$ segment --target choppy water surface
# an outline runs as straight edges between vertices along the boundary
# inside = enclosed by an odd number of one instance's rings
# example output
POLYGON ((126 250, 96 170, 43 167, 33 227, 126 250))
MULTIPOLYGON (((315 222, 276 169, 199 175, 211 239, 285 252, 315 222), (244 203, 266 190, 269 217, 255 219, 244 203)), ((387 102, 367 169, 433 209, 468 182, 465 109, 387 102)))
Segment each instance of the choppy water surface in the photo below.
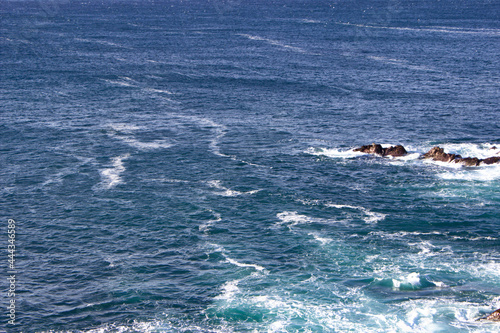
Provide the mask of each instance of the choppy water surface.
MULTIPOLYGON (((500 154, 499 101, 499 11, 496 3, 426 2, 407 4, 390 1, 362 2, 326 1, 304 4, 294 1, 244 3, 235 1, 179 2, 119 3, 6 2, 0 9, 1 113, 1 203, 4 221, 17 220, 17 325, 8 325, 6 315, 1 325, 12 332, 495 332, 500 325, 476 320, 500 307, 500 164, 468 168, 419 158, 436 144, 451 153, 483 158, 500 154), (371 143, 403 144, 410 153, 403 158, 385 158, 353 152, 352 148, 371 143)), ((6 233, 1 242, 7 248, 6 233)))

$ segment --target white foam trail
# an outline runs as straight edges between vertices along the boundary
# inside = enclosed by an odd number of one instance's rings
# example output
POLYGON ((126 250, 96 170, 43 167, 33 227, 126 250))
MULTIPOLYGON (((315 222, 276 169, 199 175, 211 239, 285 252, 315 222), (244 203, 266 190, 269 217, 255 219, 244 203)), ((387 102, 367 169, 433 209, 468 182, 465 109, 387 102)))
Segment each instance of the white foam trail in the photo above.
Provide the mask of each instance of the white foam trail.
POLYGON ((404 68, 414 70, 423 71, 436 72, 440 72, 442 71, 427 66, 417 65, 413 65, 408 62, 409 61, 404 60, 389 58, 381 56, 369 56, 366 58, 373 60, 381 62, 387 64, 393 65, 404 68))
POLYGON ((144 142, 138 140, 132 136, 134 132, 138 130, 144 128, 132 124, 122 123, 112 123, 108 125, 114 130, 112 131, 118 132, 118 134, 113 133, 109 135, 120 140, 135 148, 142 149, 140 150, 161 149, 169 148, 173 145, 165 140, 156 140, 148 142, 144 142))
POLYGON ((109 123, 108 126, 112 128, 114 131, 127 133, 131 133, 138 130, 142 129, 144 128, 133 124, 127 123, 109 123))
POLYGON ((173 95, 174 93, 170 91, 166 90, 150 88, 145 88, 146 92, 147 91, 158 93, 162 93, 170 95, 173 95))
POLYGON ((210 187, 215 188, 222 191, 216 192, 215 193, 215 194, 223 196, 232 197, 234 197, 242 195, 249 195, 254 194, 260 191, 261 190, 254 190, 245 192, 235 191, 221 185, 221 181, 219 180, 211 180, 213 181, 208 181, 207 183, 210 187))
POLYGON ((174 146, 170 143, 166 142, 166 140, 157 140, 150 142, 142 142, 130 137, 118 137, 119 139, 133 147, 144 150, 167 148, 174 146))
POLYGON ((328 202, 323 202, 319 200, 309 200, 297 199, 297 201, 305 205, 322 205, 326 207, 334 208, 339 209, 349 209, 361 211, 366 217, 362 219, 369 224, 376 223, 384 219, 388 215, 381 213, 377 212, 373 212, 368 209, 361 206, 357 206, 340 204, 336 204, 328 202))
POLYGON ((372 236, 377 236, 382 238, 393 239, 401 239, 406 237, 409 236, 436 235, 445 236, 449 234, 448 232, 436 232, 438 231, 430 232, 405 232, 403 231, 394 233, 390 233, 379 231, 375 232, 371 232, 367 235, 372 236))
POLYGON ((266 42, 271 45, 278 46, 288 50, 294 51, 300 53, 307 53, 303 48, 297 47, 285 44, 279 41, 262 37, 246 34, 239 34, 237 35, 245 37, 251 40, 262 41, 266 42))
POLYGON ((212 214, 216 215, 215 216, 215 219, 210 220, 199 226, 199 230, 205 233, 212 227, 212 225, 218 222, 222 221, 221 214, 214 212, 211 210, 210 210, 212 214))
POLYGON ((278 213, 277 216, 280 221, 276 225, 288 224, 288 228, 292 230, 292 227, 300 224, 310 223, 315 221, 316 220, 305 215, 298 214, 298 212, 294 211, 283 211, 285 212, 278 213))
POLYGON ((308 154, 319 156, 326 156, 332 158, 353 158, 365 155, 364 153, 360 152, 356 152, 351 149, 349 150, 332 149, 322 148, 315 148, 311 147, 305 152, 308 154))
POLYGON ((229 281, 225 283, 224 284, 221 288, 222 290, 221 294, 215 297, 215 299, 222 300, 230 300, 234 299, 235 294, 240 293, 240 289, 238 287, 240 280, 232 280, 234 281, 229 281))
POLYGON ((371 211, 361 206, 343 205, 328 203, 325 204, 326 207, 331 207, 340 209, 347 208, 351 209, 358 210, 364 213, 367 216, 363 219, 366 223, 371 224, 376 223, 384 219, 387 215, 382 213, 374 212, 371 211))
POLYGON ((25 44, 31 44, 33 43, 27 40, 21 39, 13 39, 5 37, 0 37, 0 40, 4 40, 8 42, 15 43, 17 42, 25 44))
POLYGON ((209 145, 210 149, 215 155, 223 157, 233 157, 228 155, 221 153, 220 149, 219 144, 220 139, 226 134, 226 127, 218 124, 210 120, 206 120, 210 126, 211 125, 214 129, 213 130, 215 134, 213 139, 210 141, 209 145))
POLYGON ((109 189, 123 182, 123 181, 120 175, 126 170, 123 163, 124 160, 130 157, 130 154, 125 154, 112 159, 113 167, 101 170, 100 172, 102 179, 102 187, 109 189))
POLYGON ((277 213, 277 217, 280 221, 275 224, 278 226, 285 225, 291 230, 296 226, 302 224, 316 223, 325 224, 340 223, 340 221, 335 220, 331 219, 315 218, 300 214, 295 211, 283 211, 285 212, 277 213))
POLYGON ((109 83, 115 85, 126 87, 135 87, 135 85, 128 82, 112 80, 107 79, 103 79, 104 81, 109 83))
POLYGON ((475 237, 467 237, 453 236, 449 238, 453 240, 461 240, 478 241, 485 240, 490 241, 494 241, 498 240, 498 238, 489 236, 479 237, 481 236, 475 237))
POLYGON ((87 158, 83 157, 75 156, 79 161, 75 166, 63 168, 62 170, 48 177, 48 179, 41 184, 41 188, 47 186, 51 184, 60 184, 63 182, 63 178, 68 175, 74 174, 78 172, 78 168, 86 164, 93 162, 95 160, 92 158, 87 158))
POLYGON ((266 271, 264 270, 266 269, 262 266, 255 264, 249 264, 241 263, 235 260, 228 257, 224 254, 223 254, 226 259, 229 263, 239 267, 248 268, 252 268, 260 272, 266 271))
POLYGON ((123 45, 108 41, 104 40, 95 39, 79 38, 75 38, 76 41, 90 43, 94 43, 102 45, 110 46, 114 47, 130 49, 131 48, 123 45))
POLYGON ((226 134, 227 130, 226 126, 217 123, 210 119, 196 116, 178 115, 173 116, 177 118, 190 121, 194 123, 198 126, 204 129, 209 129, 212 133, 212 137, 209 141, 209 149, 214 155, 226 158, 229 158, 236 161, 239 161, 248 165, 260 167, 264 167, 264 166, 256 164, 239 159, 235 156, 222 153, 220 147, 219 148, 220 141, 226 134))
POLYGON ((482 29, 464 28, 458 27, 454 28, 448 27, 437 27, 439 26, 431 27, 412 28, 406 27, 400 27, 382 26, 361 24, 357 24, 346 22, 337 22, 337 24, 343 25, 374 29, 382 29, 403 31, 422 32, 435 32, 439 33, 460 34, 480 35, 493 36, 500 36, 500 29, 482 29))
POLYGON ((219 145, 220 139, 225 135, 227 130, 225 126, 217 123, 207 118, 203 118, 195 116, 176 115, 176 117, 181 119, 185 119, 189 121, 193 122, 197 124, 201 127, 207 127, 211 130, 213 134, 213 138, 209 141, 209 148, 212 153, 218 156, 225 157, 233 158, 233 156, 228 155, 221 153, 219 145))
POLYGON ((216 251, 221 252, 222 256, 227 260, 225 261, 233 265, 244 268, 250 268, 254 269, 258 272, 265 273, 267 273, 267 270, 262 266, 255 264, 250 264, 242 263, 236 260, 231 258, 226 254, 226 250, 221 246, 220 245, 211 243, 212 244, 208 244, 216 250, 216 251))
POLYGON ((317 20, 309 19, 304 19, 302 20, 301 21, 301 22, 306 23, 320 24, 324 23, 322 22, 317 20))
POLYGON ((147 180, 154 182, 158 182, 175 183, 190 183, 190 181, 178 179, 168 178, 152 178, 147 180))

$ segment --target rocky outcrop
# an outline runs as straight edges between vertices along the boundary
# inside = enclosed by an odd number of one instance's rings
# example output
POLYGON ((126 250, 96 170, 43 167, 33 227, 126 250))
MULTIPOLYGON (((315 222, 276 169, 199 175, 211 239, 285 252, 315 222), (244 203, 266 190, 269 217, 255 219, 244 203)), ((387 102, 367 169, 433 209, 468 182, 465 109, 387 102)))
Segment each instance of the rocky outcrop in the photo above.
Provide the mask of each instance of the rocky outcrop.
POLYGON ((398 157, 406 155, 407 153, 406 149, 401 145, 395 145, 397 146, 393 146, 386 148, 384 148, 384 156, 391 156, 398 157))
POLYGON ((438 146, 434 147, 422 156, 423 158, 427 159, 431 159, 435 161, 448 162, 450 162, 456 159, 461 157, 460 155, 452 154, 445 153, 443 148, 437 147, 438 146))
POLYGON ((485 320, 500 321, 500 309, 499 309, 495 311, 485 318, 487 319, 485 320))
POLYGON ((481 163, 489 165, 490 164, 500 163, 500 157, 488 157, 490 158, 483 159, 481 162, 481 163))
POLYGON ((379 144, 372 143, 371 145, 366 145, 359 148, 354 149, 354 151, 371 154, 375 154, 383 156, 391 156, 396 157, 403 156, 407 154, 407 152, 403 146, 401 145, 392 146, 387 148, 384 148, 379 144))
POLYGON ((467 157, 463 158, 461 155, 445 153, 443 148, 437 146, 434 147, 422 156, 425 159, 431 159, 435 161, 450 162, 463 164, 465 166, 478 166, 481 164, 487 164, 487 165, 496 163, 500 163, 500 157, 491 157, 484 159, 480 159, 476 157, 467 157))
MULTIPOLYGON (((443 148, 436 146, 431 149, 426 153, 422 155, 422 158, 449 163, 458 163, 468 167, 472 167, 482 165, 488 165, 498 163, 500 163, 500 156, 495 156, 482 159, 475 157, 463 157, 458 154, 445 153, 443 148)), ((353 151, 371 154, 379 155, 384 157, 389 156, 398 157, 407 155, 408 153, 405 148, 401 145, 392 146, 384 149, 380 144, 373 143, 370 145, 366 145, 353 149, 353 151)))

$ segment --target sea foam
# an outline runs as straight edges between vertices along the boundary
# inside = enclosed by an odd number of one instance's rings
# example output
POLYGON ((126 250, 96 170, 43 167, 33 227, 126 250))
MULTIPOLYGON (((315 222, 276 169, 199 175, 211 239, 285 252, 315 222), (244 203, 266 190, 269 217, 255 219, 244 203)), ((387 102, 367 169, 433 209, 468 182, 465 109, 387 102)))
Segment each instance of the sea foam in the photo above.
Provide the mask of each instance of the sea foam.
POLYGON ((119 156, 112 159, 112 168, 107 168, 100 170, 101 178, 102 176, 101 186, 106 189, 110 189, 123 182, 122 177, 121 179, 121 174, 126 170, 123 161, 129 158, 131 154, 126 154, 119 156))
POLYGON ((260 191, 261 190, 253 190, 245 192, 238 191, 229 189, 230 188, 225 187, 222 185, 220 180, 211 180, 213 181, 208 181, 207 183, 210 187, 220 190, 213 193, 222 196, 230 197, 234 197, 244 195, 249 195, 254 194, 260 191))
POLYGON ((300 53, 308 53, 302 48, 298 47, 289 45, 279 41, 271 39, 253 35, 245 34, 239 34, 237 35, 245 37, 251 40, 259 41, 263 41, 271 45, 280 47, 284 49, 289 50, 300 53))

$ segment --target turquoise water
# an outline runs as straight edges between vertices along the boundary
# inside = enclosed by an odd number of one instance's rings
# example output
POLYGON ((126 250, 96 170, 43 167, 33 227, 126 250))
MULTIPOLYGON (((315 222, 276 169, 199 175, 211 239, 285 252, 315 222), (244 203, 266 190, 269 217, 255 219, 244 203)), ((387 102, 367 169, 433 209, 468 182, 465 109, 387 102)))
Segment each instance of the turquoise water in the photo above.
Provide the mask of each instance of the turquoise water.
MULTIPOLYGON (((499 324, 476 320, 500 307, 499 165, 468 168, 420 159, 421 155, 437 144, 448 152, 483 158, 500 154, 499 101, 499 7, 495 2, 421 2, 417 3, 320 1, 308 5, 297 1, 259 2, 85 2, 4 2, 0 8, 1 116, 1 204, 5 230, 0 246, 7 250, 7 220, 16 220, 16 324, 9 324, 6 311, 0 326, 9 332, 498 332, 499 324), (401 158, 385 158, 353 152, 353 148, 372 143, 404 145, 410 154, 401 158)), ((7 267, 2 272, 2 290, 7 290, 7 267)))

